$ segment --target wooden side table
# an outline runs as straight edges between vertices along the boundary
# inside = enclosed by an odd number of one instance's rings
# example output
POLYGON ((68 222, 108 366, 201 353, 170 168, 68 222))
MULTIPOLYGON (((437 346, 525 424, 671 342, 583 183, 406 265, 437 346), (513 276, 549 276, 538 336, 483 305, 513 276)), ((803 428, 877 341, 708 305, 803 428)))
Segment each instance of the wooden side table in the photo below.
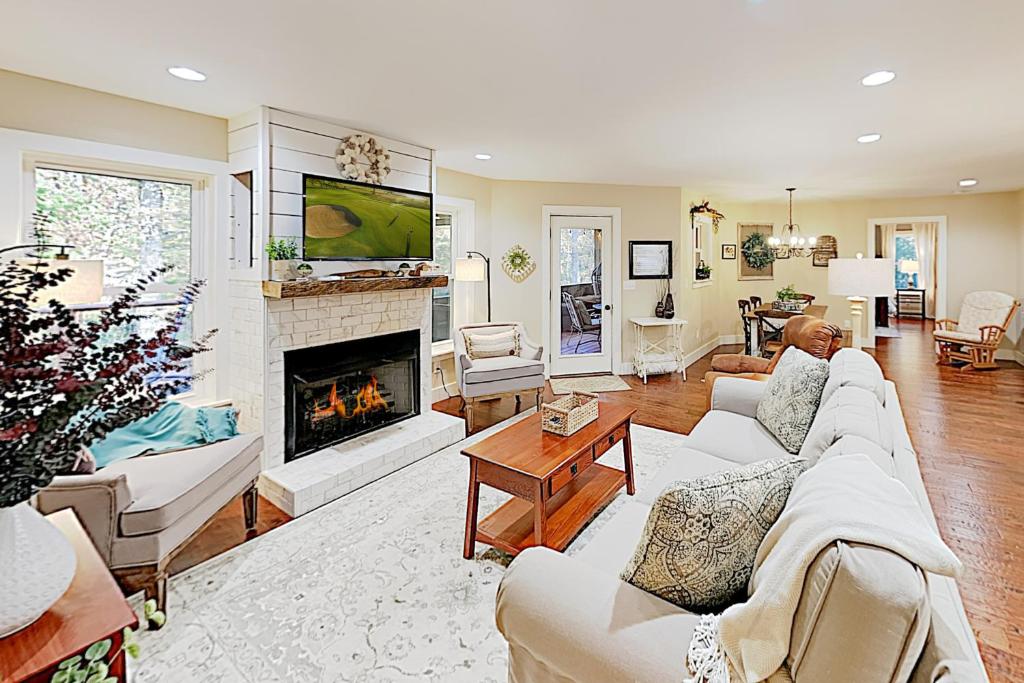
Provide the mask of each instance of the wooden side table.
POLYGON ((482 542, 515 555, 525 548, 542 545, 561 552, 584 526, 625 486, 629 496, 634 494, 633 464, 629 429, 634 409, 619 405, 601 403, 599 418, 572 435, 565 437, 542 431, 540 414, 535 414, 463 450, 470 463, 464 554, 465 559, 472 558, 475 542, 482 542), (477 519, 480 484, 492 486, 515 496, 478 524, 477 519), (624 443, 624 470, 608 467, 595 461, 620 440, 624 443))
MULTIPOLYGON (((117 652, 123 643, 122 631, 125 627, 138 628, 138 620, 109 571, 71 509, 66 509, 46 516, 71 542, 77 557, 76 573, 68 590, 41 618, 25 629, 0 640, 0 680, 4 683, 48 683, 62 661, 82 653, 92 644, 109 638, 114 642, 110 652, 117 652)), ((116 676, 121 683, 126 682, 125 653, 121 652, 110 664, 110 676, 116 676)))
POLYGON ((896 291, 896 317, 900 318, 912 316, 919 317, 923 320, 926 316, 925 293, 925 289, 913 288, 905 288, 896 291))

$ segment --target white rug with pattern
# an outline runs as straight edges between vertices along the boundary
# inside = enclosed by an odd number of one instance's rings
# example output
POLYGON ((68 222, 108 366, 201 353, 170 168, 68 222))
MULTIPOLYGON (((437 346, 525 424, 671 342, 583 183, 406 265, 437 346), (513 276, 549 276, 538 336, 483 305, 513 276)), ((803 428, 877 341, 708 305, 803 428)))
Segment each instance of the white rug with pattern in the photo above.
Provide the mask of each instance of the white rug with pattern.
MULTIPOLYGON (((140 634, 141 658, 131 663, 134 681, 293 683, 462 681, 476 683, 505 682, 507 646, 494 625, 494 600, 507 557, 478 544, 474 561, 461 558, 469 464, 460 453, 464 441, 409 466, 171 579, 167 624, 162 630, 140 634)), ((682 445, 685 436, 633 425, 634 460, 640 486, 682 445)), ((624 489, 567 550, 570 554, 583 545, 623 502, 624 489)), ((481 489, 481 519, 509 497, 484 485, 481 489)), ((621 444, 601 458, 609 465, 621 466, 621 444)), ((498 425, 469 439, 475 441, 505 425, 498 425)))

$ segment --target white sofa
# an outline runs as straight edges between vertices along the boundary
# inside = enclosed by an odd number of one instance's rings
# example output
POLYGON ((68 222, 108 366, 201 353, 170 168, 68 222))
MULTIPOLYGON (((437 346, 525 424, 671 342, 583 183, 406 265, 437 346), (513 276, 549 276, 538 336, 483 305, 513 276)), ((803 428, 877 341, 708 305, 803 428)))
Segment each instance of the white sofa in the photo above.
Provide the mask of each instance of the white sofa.
MULTIPOLYGON (((697 477, 763 459, 789 455, 754 416, 765 382, 727 377, 715 382, 711 408, 687 438, 687 445, 606 523, 579 553, 571 557, 542 548, 527 549, 513 561, 499 588, 496 609, 497 626, 509 643, 509 681, 513 683, 583 683, 620 682, 661 683, 686 679, 685 653, 699 617, 617 578, 635 548, 653 501, 668 482, 697 477)), ((956 683, 988 680, 954 580, 927 574, 897 555, 882 549, 839 542, 822 551, 809 569, 793 625, 789 655, 771 683, 863 683, 899 681, 956 683)), ((914 494, 933 527, 935 523, 893 383, 884 380, 875 360, 863 352, 845 348, 832 359, 824 398, 801 454, 812 460, 863 451, 914 494)))

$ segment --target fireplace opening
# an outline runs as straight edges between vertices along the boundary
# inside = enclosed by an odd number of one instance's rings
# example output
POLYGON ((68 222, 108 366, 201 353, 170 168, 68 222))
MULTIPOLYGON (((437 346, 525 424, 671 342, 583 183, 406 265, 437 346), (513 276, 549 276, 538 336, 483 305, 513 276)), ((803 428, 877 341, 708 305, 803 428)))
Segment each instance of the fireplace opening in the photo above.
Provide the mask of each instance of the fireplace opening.
POLYGON ((420 414, 419 357, 420 331, 415 330, 285 352, 285 462, 420 414))

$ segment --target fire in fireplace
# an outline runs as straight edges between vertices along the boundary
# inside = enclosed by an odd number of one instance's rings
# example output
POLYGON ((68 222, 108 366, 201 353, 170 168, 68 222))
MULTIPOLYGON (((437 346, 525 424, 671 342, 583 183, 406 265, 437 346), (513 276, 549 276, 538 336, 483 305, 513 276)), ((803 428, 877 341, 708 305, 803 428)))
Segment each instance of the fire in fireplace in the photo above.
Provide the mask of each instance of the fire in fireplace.
POLYGON ((285 462, 419 414, 419 331, 411 331, 285 352, 285 462))

